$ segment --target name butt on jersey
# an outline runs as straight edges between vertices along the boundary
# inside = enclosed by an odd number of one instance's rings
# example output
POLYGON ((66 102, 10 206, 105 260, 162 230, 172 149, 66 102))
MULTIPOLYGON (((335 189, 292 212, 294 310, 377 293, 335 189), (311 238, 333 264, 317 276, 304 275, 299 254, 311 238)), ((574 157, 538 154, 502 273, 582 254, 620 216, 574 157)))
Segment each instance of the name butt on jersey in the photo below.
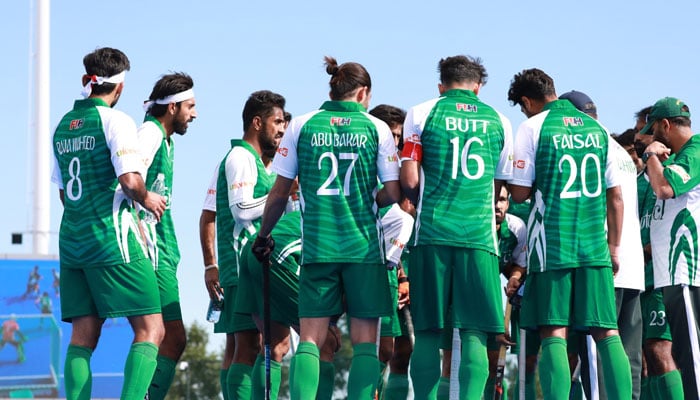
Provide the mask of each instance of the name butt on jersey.
POLYGON ((447 131, 474 132, 480 131, 486 134, 489 121, 485 120, 473 119, 461 118, 449 117, 445 117, 445 126, 447 131))

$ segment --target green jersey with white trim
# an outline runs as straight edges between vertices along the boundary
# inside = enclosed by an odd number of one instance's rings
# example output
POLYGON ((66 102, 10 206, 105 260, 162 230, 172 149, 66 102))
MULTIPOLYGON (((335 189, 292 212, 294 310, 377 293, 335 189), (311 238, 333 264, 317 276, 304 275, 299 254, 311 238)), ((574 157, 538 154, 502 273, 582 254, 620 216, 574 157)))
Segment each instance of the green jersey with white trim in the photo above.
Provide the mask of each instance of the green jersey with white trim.
POLYGON ((398 159, 394 142, 388 125, 367 113, 362 105, 355 102, 327 101, 317 111, 292 119, 273 162, 273 168, 279 175, 292 179, 298 175, 301 192, 300 202, 302 214, 303 252, 303 264, 343 262, 350 263, 384 263, 384 254, 382 234, 375 198, 378 177, 381 182, 398 181, 398 159))
POLYGON ((499 269, 502 273, 506 267, 511 263, 524 268, 526 267, 526 259, 527 233, 525 224, 523 220, 507 212, 504 220, 501 224, 499 239, 499 269))
POLYGON ((674 192, 674 197, 667 200, 657 199, 650 229, 654 270, 654 283, 657 288, 666 286, 686 284, 692 286, 700 286, 700 276, 698 276, 698 268, 700 253, 698 246, 700 242, 700 136, 694 134, 681 148, 678 153, 672 155, 664 164, 663 174, 674 192), (658 212, 659 218, 655 218, 658 212))
POLYGON ((262 212, 268 194, 277 176, 267 170, 260 156, 250 144, 240 139, 232 139, 231 148, 219 166, 216 194, 217 253, 220 270, 220 282, 222 286, 238 285, 238 275, 241 252, 247 242, 254 239, 261 224, 262 212), (253 215, 245 214, 251 210, 260 210, 253 215))
MULTIPOLYGON (((638 199, 638 212, 640 219, 641 240, 644 247, 651 243, 650 234, 650 224, 655 215, 656 203, 656 197, 645 173, 638 173, 637 181, 638 199)), ((653 263, 651 258, 645 264, 645 289, 654 289, 653 263)))
POLYGON ((498 249, 494 205, 494 180, 507 180, 511 178, 512 164, 511 156, 512 144, 512 132, 510 123, 505 117, 490 106, 480 101, 473 91, 454 89, 446 92, 440 97, 413 107, 408 111, 404 126, 404 158, 412 147, 422 147, 422 158, 419 151, 410 158, 421 163, 420 197, 416 212, 415 245, 432 244, 481 249, 498 255, 498 249))
POLYGON ((532 188, 532 208, 527 222, 528 232, 528 268, 530 273, 588 266, 612 266, 606 238, 606 189, 620 185, 620 169, 615 166, 608 134, 604 127, 591 117, 579 111, 567 100, 556 100, 545 105, 544 110, 521 124, 515 137, 513 178, 511 184, 532 188))
POLYGON ((155 269, 171 268, 176 269, 180 259, 180 253, 175 232, 171 211, 173 175, 174 145, 172 138, 168 142, 165 130, 157 119, 148 115, 138 131, 140 141, 142 145, 146 162, 148 168, 145 183, 147 188, 153 190, 155 182, 162 173, 163 180, 160 194, 166 198, 166 208, 159 223, 143 223, 144 232, 147 236, 148 253, 155 269))
POLYGON ((113 109, 100 99, 90 98, 75 101, 74 108, 61 119, 52 139, 55 166, 52 179, 64 192, 64 207, 59 234, 59 250, 62 268, 98 267, 126 263, 145 258, 145 250, 139 236, 133 205, 121 188, 117 177, 130 172, 143 172, 144 166, 140 155, 134 122, 124 113, 113 109))

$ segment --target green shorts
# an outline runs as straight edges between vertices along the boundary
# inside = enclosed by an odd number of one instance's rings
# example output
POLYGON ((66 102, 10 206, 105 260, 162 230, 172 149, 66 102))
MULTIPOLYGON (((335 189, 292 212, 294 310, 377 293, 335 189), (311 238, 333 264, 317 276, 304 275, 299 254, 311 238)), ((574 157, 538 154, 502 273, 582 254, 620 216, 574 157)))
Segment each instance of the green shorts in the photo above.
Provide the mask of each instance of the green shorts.
POLYGON ((228 334, 248 330, 258 330, 250 314, 249 315, 239 314, 235 313, 234 305, 238 294, 238 285, 224 286, 224 302, 219 322, 215 324, 214 331, 216 333, 226 333, 228 334))
POLYGON ((446 326, 447 314, 451 308, 452 327, 486 332, 503 333, 503 306, 498 261, 495 255, 483 250, 462 248, 447 246, 431 246, 425 245, 412 248, 410 254, 411 276, 411 300, 414 326, 416 330, 441 329, 446 326))
POLYGON ((316 264, 306 264, 301 267, 299 297, 299 318, 328 317, 341 314, 343 310, 343 296, 345 296, 348 316, 358 318, 373 318, 391 315, 392 309, 396 307, 392 302, 388 282, 386 266, 382 263, 374 264, 344 263, 320 263, 316 264))
POLYGON ((62 320, 68 322, 77 317, 95 315, 102 319, 109 318, 135 316, 161 313, 161 307, 158 286, 150 259, 145 258, 134 262, 107 266, 90 266, 80 269, 62 267, 60 276, 61 310, 62 320))
POLYGON ((615 297, 612 269, 608 267, 583 267, 528 274, 522 305, 520 322, 523 327, 534 329, 540 326, 567 326, 578 329, 593 327, 612 329, 617 329, 617 321, 615 297))
POLYGON ((670 328, 666 315, 665 307, 663 299, 663 289, 654 289, 645 291, 640 294, 640 301, 642 313, 643 329, 643 339, 662 339, 670 341, 672 340, 670 328))
POLYGON ((381 317, 380 334, 381 337, 397 337, 402 335, 402 329, 397 306, 398 304, 398 289, 397 274, 395 270, 390 270, 388 274, 389 285, 394 306, 393 309, 392 315, 381 317))
POLYGON ((179 294, 178 282, 175 268, 162 268, 155 271, 160 294, 161 309, 162 315, 164 321, 171 321, 182 320, 182 315, 179 294))
MULTIPOLYGON (((273 261, 270 272, 270 310, 271 320, 289 326, 299 326, 298 312, 299 280, 296 264, 286 261, 282 266, 273 261)), ((262 266, 255 257, 252 252, 248 251, 245 262, 241 262, 241 269, 239 277, 239 290, 235 305, 235 313, 240 314, 255 314, 262 317, 263 313, 263 294, 262 290, 263 274, 262 266)), ((286 260, 294 259, 289 256, 286 260)))

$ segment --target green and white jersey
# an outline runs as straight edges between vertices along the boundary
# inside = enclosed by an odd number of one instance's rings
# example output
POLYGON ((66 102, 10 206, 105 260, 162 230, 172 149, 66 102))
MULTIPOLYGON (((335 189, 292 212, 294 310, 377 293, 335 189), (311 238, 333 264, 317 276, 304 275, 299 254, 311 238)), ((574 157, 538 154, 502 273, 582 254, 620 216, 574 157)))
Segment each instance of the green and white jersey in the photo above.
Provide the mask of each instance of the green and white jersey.
POLYGON ((612 149, 611 155, 614 161, 614 166, 618 169, 620 176, 620 186, 624 207, 619 253, 619 269, 614 278, 615 288, 633 289, 642 291, 645 289, 644 282, 644 256, 640 233, 639 216, 638 212, 637 169, 632 159, 625 149, 614 140, 610 140, 610 145, 612 149))
POLYGON ((216 194, 216 206, 217 246, 218 262, 220 269, 220 281, 222 286, 238 285, 238 275, 241 252, 247 242, 254 239, 260 226, 263 212, 267 196, 277 176, 266 168, 260 156, 250 144, 240 139, 233 139, 231 143, 231 148, 219 166, 216 194))
POLYGON ((135 122, 123 112, 111 108, 101 99, 89 98, 76 101, 73 109, 62 118, 52 138, 54 157, 54 169, 52 179, 64 193, 64 209, 59 234, 59 250, 62 268, 96 267, 126 263, 145 258, 145 251, 140 238, 132 202, 124 193, 118 181, 118 176, 131 172, 144 173, 145 168, 140 154, 135 122))
POLYGON ((420 162, 421 170, 419 196, 416 220, 415 245, 441 245, 480 249, 496 254, 498 249, 494 205, 494 180, 509 180, 512 173, 512 131, 510 123, 505 117, 490 106, 482 102, 471 90, 448 90, 440 97, 410 108, 404 124, 404 145, 402 157, 420 162))
MULTIPOLYGON (((651 243, 650 234, 650 228, 651 222, 655 215, 660 217, 656 211, 656 197, 645 173, 641 172, 637 176, 638 199, 638 211, 640 219, 641 240, 643 248, 651 243)), ((653 260, 651 259, 645 263, 645 289, 649 290, 654 288, 653 260)))
POLYGON ((270 257, 273 262, 273 268, 286 269, 294 273, 298 276, 300 271, 302 247, 301 230, 301 211, 294 211, 289 213, 285 213, 273 229, 272 234, 275 241, 275 247, 270 257))
POLYGON ((521 123, 515 137, 513 178, 511 184, 532 188, 532 208, 527 222, 528 232, 528 265, 529 273, 590 266, 611 266, 606 236, 606 189, 620 185, 619 169, 614 165, 608 131, 594 119, 578 110, 567 100, 556 100, 545 105, 544 111, 521 123))
POLYGON ((499 258, 499 269, 502 273, 507 265, 512 264, 522 267, 526 267, 527 241, 527 232, 525 224, 523 220, 507 212, 505 218, 500 227, 499 248, 500 255, 499 258))
POLYGON ((174 145, 172 138, 168 141, 164 128, 157 119, 148 115, 138 131, 138 135, 145 164, 148 168, 145 181, 146 187, 153 191, 157 191, 166 198, 166 208, 159 223, 148 223, 142 220, 142 224, 146 238, 149 256, 156 270, 165 268, 176 269, 180 259, 180 254, 174 227, 171 210, 173 175, 174 145), (163 178, 161 183, 154 185, 159 176, 163 178))
POLYGON ((663 174, 673 190, 674 198, 667 200, 658 200, 650 226, 655 288, 684 284, 692 286, 700 286, 700 279, 698 275, 700 232, 700 136, 694 134, 677 154, 672 155, 664 164, 663 174), (658 212, 659 218, 655 218, 658 212))
POLYGON ((273 161, 272 169, 280 175, 292 179, 298 176, 301 194, 300 201, 302 216, 303 248, 303 264, 344 262, 349 263, 384 263, 384 255, 382 234, 375 198, 378 177, 381 182, 397 181, 399 177, 398 159, 392 134, 384 122, 370 115, 360 103, 327 100, 318 110, 292 120, 273 161))

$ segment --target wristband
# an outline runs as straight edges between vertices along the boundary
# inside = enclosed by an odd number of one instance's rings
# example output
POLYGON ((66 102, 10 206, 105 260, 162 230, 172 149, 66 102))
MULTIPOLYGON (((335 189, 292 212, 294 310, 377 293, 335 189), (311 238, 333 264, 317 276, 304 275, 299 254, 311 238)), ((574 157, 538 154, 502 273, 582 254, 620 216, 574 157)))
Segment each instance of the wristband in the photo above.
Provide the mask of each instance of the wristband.
POLYGON ((218 264, 213 264, 205 266, 204 270, 207 271, 211 269, 215 269, 214 268, 218 269, 218 264))
POLYGON ((641 156, 643 162, 646 163, 650 157, 654 156, 658 156, 657 153, 653 152, 645 152, 644 154, 643 152, 642 158, 641 156))
POLYGON ((397 280, 399 284, 404 283, 410 282, 408 276, 402 276, 397 279, 397 280))

